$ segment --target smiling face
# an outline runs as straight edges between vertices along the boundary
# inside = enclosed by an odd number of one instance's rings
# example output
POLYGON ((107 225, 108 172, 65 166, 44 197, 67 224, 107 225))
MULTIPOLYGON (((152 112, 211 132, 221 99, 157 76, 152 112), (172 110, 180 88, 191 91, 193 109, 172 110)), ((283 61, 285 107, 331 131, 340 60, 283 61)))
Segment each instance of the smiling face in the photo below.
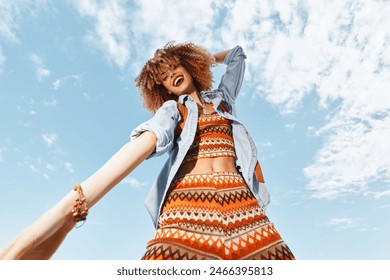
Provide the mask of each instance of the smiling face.
POLYGON ((159 76, 160 80, 163 85, 167 90, 167 91, 179 96, 183 94, 190 94, 197 90, 194 84, 193 79, 191 75, 186 68, 180 64, 172 69, 166 69, 162 70, 159 76))
POLYGON ((212 76, 211 67, 215 62, 215 58, 208 50, 201 46, 190 43, 181 43, 177 44, 170 42, 160 49, 157 49, 153 57, 146 62, 136 79, 136 86, 139 90, 140 94, 143 99, 143 103, 146 109, 155 112, 168 100, 177 100, 179 96, 185 93, 190 95, 195 93, 194 97, 199 96, 199 92, 210 90, 212 86, 212 76))

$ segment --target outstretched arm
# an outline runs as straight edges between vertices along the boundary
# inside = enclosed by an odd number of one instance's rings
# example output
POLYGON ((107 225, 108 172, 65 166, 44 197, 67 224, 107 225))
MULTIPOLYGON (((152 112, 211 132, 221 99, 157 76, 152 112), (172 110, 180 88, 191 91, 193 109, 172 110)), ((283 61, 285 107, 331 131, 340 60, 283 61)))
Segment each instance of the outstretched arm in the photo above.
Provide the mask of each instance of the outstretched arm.
MULTIPOLYGON (((73 227, 75 223, 72 217, 71 210, 74 202, 77 197, 76 192, 72 191, 71 192, 20 234, 16 239, 6 246, 0 254, 0 259, 49 259, 59 246, 68 233, 73 227)), ((81 184, 89 207, 91 207, 105 195, 109 191, 149 156, 155 150, 157 138, 153 132, 146 131, 138 137, 125 145, 115 154, 96 172, 81 184)))
POLYGON ((111 189, 147 158, 155 149, 157 139, 154 133, 149 131, 146 131, 130 142, 126 144, 96 172, 82 183, 84 193, 88 200, 88 204, 90 207, 94 204, 111 189))

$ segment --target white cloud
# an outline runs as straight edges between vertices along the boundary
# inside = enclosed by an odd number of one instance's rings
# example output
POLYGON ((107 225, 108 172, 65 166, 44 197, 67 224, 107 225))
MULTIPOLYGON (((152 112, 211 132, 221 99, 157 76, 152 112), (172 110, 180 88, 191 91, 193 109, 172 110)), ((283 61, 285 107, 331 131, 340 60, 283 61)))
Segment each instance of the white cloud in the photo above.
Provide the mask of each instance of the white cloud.
POLYGON ((57 105, 57 100, 53 98, 50 100, 45 100, 43 101, 43 105, 49 107, 56 107, 57 105))
POLYGON ((46 133, 40 136, 42 137, 42 138, 45 143, 47 144, 49 148, 53 146, 56 142, 58 139, 58 135, 55 133, 46 133))
POLYGON ((36 54, 34 54, 30 56, 31 61, 32 61, 35 68, 36 76, 38 80, 38 81, 42 81, 46 78, 50 76, 50 70, 47 69, 41 57, 40 57, 36 54))
POLYGON ((260 145, 262 148, 271 148, 272 147, 272 143, 270 142, 261 142, 260 145))
POLYGON ((65 83, 71 80, 73 80, 75 84, 76 83, 80 82, 81 78, 81 76, 79 75, 71 75, 67 76, 60 78, 56 80, 52 83, 52 86, 54 90, 59 90, 62 86, 65 83))
POLYGON ((129 185, 133 188, 138 188, 136 189, 143 187, 147 185, 147 182, 141 182, 137 179, 133 177, 127 177, 121 182, 129 185))
POLYGON ((18 162, 17 164, 18 166, 26 168, 31 172, 36 175, 45 179, 48 180, 50 179, 50 173, 53 173, 56 169, 55 165, 54 165, 46 160, 39 157, 34 160, 33 160, 28 156, 26 156, 22 162, 18 162))
POLYGON ((376 231, 380 228, 363 223, 361 218, 353 218, 341 217, 343 218, 338 218, 330 219, 327 223, 328 225, 336 227, 337 229, 341 229, 344 230, 353 228, 357 230, 358 231, 376 231))
POLYGON ((53 164, 49 163, 48 162, 45 166, 45 168, 46 170, 51 172, 55 171, 55 168, 53 164))
POLYGON ((0 163, 4 161, 4 152, 8 151, 7 150, 7 148, 5 147, 0 147, 0 163))
POLYGON ((69 162, 65 162, 64 164, 65 168, 70 174, 74 174, 74 170, 73 165, 69 162))
POLYGON ((8 41, 13 42, 17 42, 18 40, 16 35, 14 31, 17 25, 15 21, 15 19, 18 15, 19 13, 19 9, 17 5, 11 1, 4 0, 0 0, 0 36, 2 37, 8 41))
POLYGON ((214 35, 212 29, 216 21, 216 17, 218 12, 218 1, 180 1, 170 0, 164 1, 142 0, 135 0, 136 7, 132 14, 134 27, 137 32, 134 34, 140 42, 144 35, 149 36, 147 50, 153 50, 162 46, 169 41, 174 40, 179 42, 188 41, 192 41, 205 44, 211 46, 215 46, 218 42, 212 39, 214 35))
POLYGON ((144 57, 170 40, 195 42, 214 49, 228 48, 238 44, 243 46, 248 56, 247 62, 246 87, 252 87, 253 95, 258 95, 280 108, 281 113, 294 113, 305 106, 305 97, 312 96, 318 101, 318 108, 329 113, 323 127, 310 127, 308 135, 324 139, 323 144, 304 171, 309 187, 317 197, 333 198, 346 193, 367 191, 369 185, 375 187, 375 182, 390 180, 390 149, 386 142, 390 137, 390 101, 388 97, 390 85, 390 74, 389 31, 383 26, 390 26, 390 7, 386 1, 339 0, 300 1, 270 0, 266 1, 248 0, 226 1, 168 1, 135 0, 133 8, 125 8, 125 1, 96 1, 84 0, 73 3, 81 15, 93 20, 94 28, 88 36, 111 60, 121 67, 129 63, 130 49, 144 57), (128 31, 131 22, 133 29, 128 31), (133 37, 130 43, 129 34, 133 37))
POLYGON ((388 97, 390 86, 390 74, 389 31, 383 26, 390 26, 390 7, 385 1, 371 1, 367 2, 358 0, 324 1, 244 1, 226 2, 229 11, 221 31, 223 41, 228 44, 240 44, 245 47, 248 57, 248 79, 256 86, 257 94, 265 97, 268 102, 279 106, 282 113, 294 113, 307 95, 315 95, 319 101, 318 106, 323 110, 330 110, 337 105, 337 109, 330 112, 323 127, 310 129, 311 135, 322 136, 326 140, 310 165, 305 168, 304 172, 308 180, 308 185, 317 197, 333 198, 345 193, 364 191, 370 185, 390 179, 390 147, 387 143, 390 138, 390 101, 388 97))
POLYGON ((0 75, 3 71, 6 59, 7 58, 3 51, 1 44, 0 47, 0 75))
POLYGON ((385 191, 379 192, 374 192, 373 194, 375 198, 379 198, 386 197, 386 196, 390 197, 390 190, 385 191))
POLYGON ((329 123, 334 126, 330 131, 330 135, 324 146, 318 151, 313 163, 309 166, 305 168, 305 174, 310 180, 309 186, 316 191, 316 196, 332 198, 347 192, 353 192, 365 190, 370 182, 376 182, 388 180, 390 176, 390 156, 388 141, 390 138, 390 119, 387 114, 386 118, 376 119, 369 116, 352 119, 351 116, 337 116, 337 120, 329 123))
POLYGON ((301 49, 314 65, 307 68, 302 67, 300 51, 293 50, 290 54, 290 65, 286 64, 286 76, 295 70, 304 69, 303 73, 309 73, 304 78, 292 77, 304 83, 302 88, 297 84, 298 94, 291 99, 287 96, 271 100, 279 104, 285 103, 288 109, 302 100, 303 96, 310 93, 310 88, 315 88, 320 100, 320 106, 327 108, 335 101, 340 103, 338 110, 329 115, 325 126, 317 130, 316 134, 326 137, 325 143, 314 159, 313 163, 305 169, 305 174, 309 180, 309 187, 315 191, 316 196, 332 198, 347 192, 358 192, 367 188, 369 183, 390 178, 390 155, 390 150, 386 139, 390 139, 390 99, 386 97, 389 90, 389 68, 383 67, 385 60, 389 66, 389 55, 385 56, 388 40, 381 26, 386 26, 390 23, 386 16, 390 9, 380 3, 366 3, 355 1, 332 2, 322 7, 308 7, 308 23, 302 39, 307 45, 301 45, 301 49), (319 38, 318 31, 324 33, 319 38))
POLYGON ((83 93, 83 97, 88 101, 92 100, 91 99, 90 95, 88 93, 84 92, 83 93))
POLYGON ((285 125, 286 129, 291 130, 295 128, 296 126, 296 124, 294 123, 289 123, 285 125))
POLYGON ((0 0, 0 37, 11 43, 19 43, 19 39, 16 32, 20 25, 20 22, 28 16, 37 16, 41 10, 50 8, 51 6, 50 0, 28 0, 18 1, 0 0))
POLYGON ((343 228, 349 228, 357 226, 357 221, 356 219, 343 217, 344 218, 338 218, 330 219, 328 222, 329 225, 336 226, 343 228))
POLYGON ((130 12, 124 6, 126 1, 120 0, 103 0, 99 1, 85 0, 73 1, 74 5, 82 17, 83 16, 92 19, 94 24, 94 30, 89 32, 86 39, 104 52, 109 60, 114 62, 119 68, 124 68, 130 59, 130 38, 129 34, 130 30, 128 21, 130 12))
POLYGON ((62 79, 59 79, 55 80, 52 84, 52 86, 54 90, 58 90, 61 86, 63 82, 63 81, 62 79))

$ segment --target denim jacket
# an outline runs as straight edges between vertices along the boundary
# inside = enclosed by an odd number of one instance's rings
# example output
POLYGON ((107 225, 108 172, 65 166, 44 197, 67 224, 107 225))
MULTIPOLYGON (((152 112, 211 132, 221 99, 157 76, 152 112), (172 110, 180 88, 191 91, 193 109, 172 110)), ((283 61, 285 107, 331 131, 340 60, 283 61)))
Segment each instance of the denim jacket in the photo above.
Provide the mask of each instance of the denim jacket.
MULTIPOLYGON (((188 110, 188 115, 182 132, 174 144, 175 130, 176 126, 181 118, 177 106, 176 101, 171 100, 164 103, 156 112, 154 116, 134 129, 131 134, 131 139, 136 138, 145 131, 153 131, 157 138, 156 149, 148 158, 160 155, 166 152, 169 152, 169 157, 162 169, 151 189, 145 201, 145 205, 152 218, 155 227, 157 227, 158 218, 168 189, 176 174, 186 154, 194 139, 196 133, 198 117, 198 109, 195 101, 188 95, 181 95, 178 101, 186 106, 188 110)), ((238 94, 243 80, 245 68, 245 60, 246 56, 241 47, 237 46, 228 52, 223 63, 227 65, 226 70, 221 79, 218 89, 200 93, 205 101, 212 103, 217 113, 231 121, 236 154, 236 165, 246 183, 259 202, 264 210, 270 201, 270 196, 266 188, 264 183, 259 183, 255 175, 254 171, 257 160, 257 150, 255 144, 244 125, 237 119, 236 115, 235 100, 238 94), (218 106, 222 100, 228 105, 231 113, 225 112, 218 106)))

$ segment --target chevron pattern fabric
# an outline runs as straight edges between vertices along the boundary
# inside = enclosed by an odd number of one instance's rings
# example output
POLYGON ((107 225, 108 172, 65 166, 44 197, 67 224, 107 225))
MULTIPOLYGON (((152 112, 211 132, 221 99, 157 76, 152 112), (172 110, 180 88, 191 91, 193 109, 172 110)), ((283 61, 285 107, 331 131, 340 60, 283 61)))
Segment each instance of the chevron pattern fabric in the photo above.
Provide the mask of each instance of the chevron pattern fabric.
POLYGON ((160 216, 158 228, 153 239, 148 242, 146 252, 143 257, 144 260, 195 260, 218 259, 294 259, 294 256, 264 212, 240 175, 236 173, 217 173, 213 174, 188 174, 175 180, 170 188, 160 216))
POLYGON ((229 120, 215 113, 216 114, 200 114, 198 121, 198 125, 195 138, 187 153, 183 162, 206 158, 227 157, 236 157, 231 125, 229 120))

